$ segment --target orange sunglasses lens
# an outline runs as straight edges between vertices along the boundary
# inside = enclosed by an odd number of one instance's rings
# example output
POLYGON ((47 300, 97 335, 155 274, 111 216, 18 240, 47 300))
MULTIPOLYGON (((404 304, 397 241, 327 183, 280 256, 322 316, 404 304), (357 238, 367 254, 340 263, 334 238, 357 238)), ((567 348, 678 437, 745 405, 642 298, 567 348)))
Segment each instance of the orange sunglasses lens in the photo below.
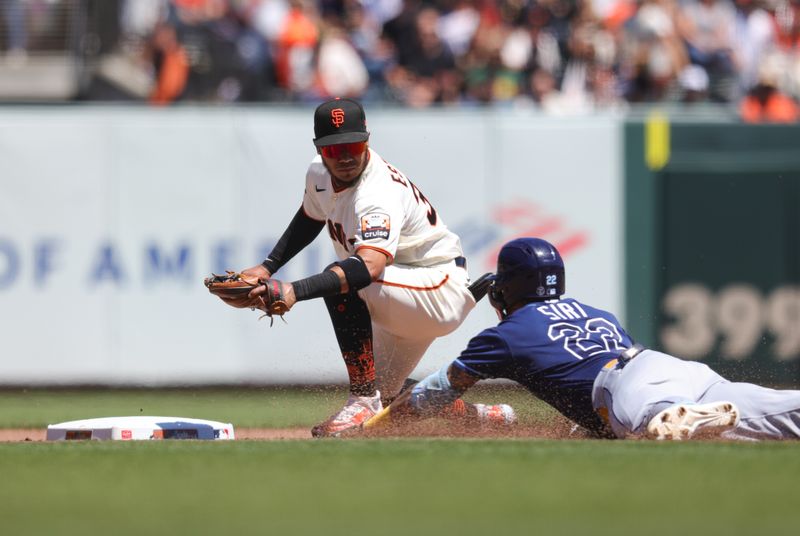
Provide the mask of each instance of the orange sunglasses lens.
POLYGON ((352 155, 360 155, 366 150, 366 142, 355 142, 353 143, 349 143, 324 146, 320 148, 321 154, 327 158, 338 158, 342 156, 346 153, 352 155))

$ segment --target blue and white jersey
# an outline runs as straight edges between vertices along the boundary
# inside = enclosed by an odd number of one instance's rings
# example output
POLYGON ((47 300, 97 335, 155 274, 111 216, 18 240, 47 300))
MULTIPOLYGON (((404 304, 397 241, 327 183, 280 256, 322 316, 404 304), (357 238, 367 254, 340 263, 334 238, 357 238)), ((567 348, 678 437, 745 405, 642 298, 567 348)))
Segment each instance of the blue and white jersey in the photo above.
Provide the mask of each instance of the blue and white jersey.
POLYGON ((482 378, 505 378, 518 382, 573 421, 590 430, 601 430, 603 425, 593 409, 591 396, 594 381, 602 367, 634 343, 613 314, 581 303, 571 297, 558 300, 530 303, 515 311, 496 326, 485 330, 473 338, 453 365, 482 378))

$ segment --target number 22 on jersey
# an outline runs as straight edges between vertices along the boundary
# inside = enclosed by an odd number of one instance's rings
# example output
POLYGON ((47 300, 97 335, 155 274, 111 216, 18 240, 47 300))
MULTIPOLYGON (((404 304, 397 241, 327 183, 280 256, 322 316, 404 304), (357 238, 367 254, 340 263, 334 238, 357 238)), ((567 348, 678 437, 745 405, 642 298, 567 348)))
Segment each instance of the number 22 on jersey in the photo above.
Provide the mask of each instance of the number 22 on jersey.
POLYGON ((598 317, 589 317, 579 303, 558 302, 539 306, 536 310, 555 322, 549 325, 547 334, 551 341, 563 341, 563 347, 570 354, 580 360, 592 357, 600 353, 615 352, 623 350, 622 337, 616 325, 604 318, 598 317))

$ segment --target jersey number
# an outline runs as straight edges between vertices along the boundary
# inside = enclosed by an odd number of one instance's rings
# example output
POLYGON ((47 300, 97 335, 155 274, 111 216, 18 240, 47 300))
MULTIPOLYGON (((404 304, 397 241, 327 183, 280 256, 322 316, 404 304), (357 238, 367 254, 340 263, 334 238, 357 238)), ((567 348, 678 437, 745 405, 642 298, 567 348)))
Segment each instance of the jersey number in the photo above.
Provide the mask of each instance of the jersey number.
POLYGON ((417 187, 398 170, 392 166, 387 162, 384 161, 389 169, 392 180, 403 185, 403 186, 410 187, 418 204, 421 203, 427 207, 427 218, 430 224, 435 226, 437 222, 437 213, 436 211, 428 200, 417 187))
POLYGON ((564 349, 576 358, 582 360, 602 353, 625 350, 622 344, 622 337, 617 328, 613 323, 603 318, 592 318, 585 321, 583 326, 565 322, 559 322, 551 325, 548 330, 548 336, 553 341, 563 340, 564 349))

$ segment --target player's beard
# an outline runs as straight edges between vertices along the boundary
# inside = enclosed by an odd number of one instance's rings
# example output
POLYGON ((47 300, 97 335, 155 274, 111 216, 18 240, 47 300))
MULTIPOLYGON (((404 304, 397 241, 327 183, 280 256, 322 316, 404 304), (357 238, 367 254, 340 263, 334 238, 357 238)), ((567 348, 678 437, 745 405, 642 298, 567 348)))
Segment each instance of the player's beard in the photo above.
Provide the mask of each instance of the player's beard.
POLYGON ((360 176, 356 178, 351 181, 343 181, 337 178, 331 173, 332 180, 331 180, 333 188, 335 192, 339 192, 349 188, 353 187, 359 182, 360 176))
MULTIPOLYGON (((353 176, 348 180, 347 178, 343 179, 339 178, 334 170, 333 171, 323 159, 323 163, 331 176, 334 191, 341 191, 348 188, 354 187, 359 181, 370 160, 370 154, 368 150, 360 169, 354 170, 353 176)), ((349 176, 351 173, 347 173, 349 176)))

